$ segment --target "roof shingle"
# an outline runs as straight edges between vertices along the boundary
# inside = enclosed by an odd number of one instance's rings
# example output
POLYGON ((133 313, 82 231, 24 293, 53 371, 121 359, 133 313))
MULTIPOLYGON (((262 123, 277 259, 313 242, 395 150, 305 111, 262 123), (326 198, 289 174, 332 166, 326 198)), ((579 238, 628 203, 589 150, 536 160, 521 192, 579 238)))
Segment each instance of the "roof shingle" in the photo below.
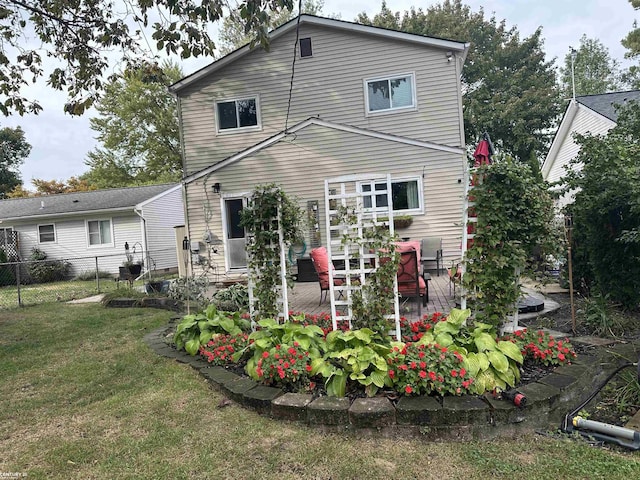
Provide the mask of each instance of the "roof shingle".
POLYGON ((576 97, 577 101, 598 113, 615 122, 617 122, 618 115, 617 108, 624 106, 627 102, 640 100, 640 90, 631 90, 633 91, 616 92, 596 95, 580 96, 576 97))

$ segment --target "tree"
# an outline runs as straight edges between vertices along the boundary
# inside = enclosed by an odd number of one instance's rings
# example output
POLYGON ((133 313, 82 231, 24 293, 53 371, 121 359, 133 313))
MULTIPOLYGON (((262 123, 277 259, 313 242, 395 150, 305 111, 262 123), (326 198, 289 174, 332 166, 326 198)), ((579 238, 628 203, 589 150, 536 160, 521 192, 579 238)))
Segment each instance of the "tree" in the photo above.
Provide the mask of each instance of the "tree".
MULTIPOLYGON (((624 47, 629 50, 625 54, 625 58, 632 59, 637 59, 640 55, 640 29, 634 20, 633 29, 621 42, 624 47)), ((633 88, 640 88, 640 68, 636 65, 632 65, 622 75, 623 80, 633 88)), ((640 9, 640 0, 629 0, 629 1, 635 10, 640 9)))
POLYGON ((104 95, 96 106, 99 116, 90 119, 91 128, 98 133, 97 139, 102 142, 102 146, 89 153, 86 164, 92 168, 80 178, 93 185, 103 188, 151 183, 179 181, 182 169, 176 99, 168 93, 167 86, 183 77, 180 67, 167 62, 161 68, 147 66, 130 70, 106 86, 104 95))
POLYGON ((15 128, 7 127, 0 129, 0 198, 4 198, 12 189, 21 183, 18 167, 22 164, 29 154, 32 146, 27 142, 23 130, 19 126, 15 128))
MULTIPOLYGON (((229 16, 225 17, 220 28, 218 39, 218 50, 219 56, 224 56, 252 41, 252 34, 246 30, 240 17, 241 13, 236 10, 231 12, 229 16)), ((297 9, 293 10, 285 10, 278 12, 270 12, 269 30, 274 29, 297 16, 297 9)), ((302 13, 314 15, 321 14, 324 4, 324 0, 303 0, 302 13)))
POLYGON ((35 192, 25 189, 22 183, 13 188, 7 195, 10 198, 21 198, 34 197, 55 194, 90 191, 98 189, 95 185, 91 185, 86 181, 73 176, 66 181, 33 179, 32 182, 36 188, 35 192))
POLYGON ((483 9, 474 12, 459 0, 446 0, 440 4, 430 6, 425 10, 412 8, 401 17, 399 13, 393 14, 383 1, 381 12, 371 20, 364 14, 359 15, 356 21, 406 32, 470 42, 471 46, 462 74, 463 102, 466 140, 473 142, 485 132, 489 133, 495 144, 526 163, 532 153, 541 154, 550 142, 552 127, 561 110, 561 103, 553 63, 545 61, 540 28, 522 40, 516 27, 508 29, 504 20, 498 22, 495 17, 485 18, 483 9))
MULTIPOLYGON (((619 67, 619 63, 610 57, 608 49, 598 39, 590 39, 584 34, 580 40, 580 46, 575 52, 575 59, 573 63, 573 71, 575 79, 575 95, 587 95, 607 93, 620 90, 621 86, 619 67)), ((565 55, 564 67, 560 69, 560 73, 563 96, 570 99, 573 95, 572 80, 572 53, 565 55)))
MULTIPOLYGON (((68 100, 64 110, 72 115, 81 114, 98 99, 105 86, 105 74, 112 66, 111 58, 119 53, 120 61, 129 66, 134 65, 142 59, 153 57, 155 52, 149 52, 145 30, 150 29, 155 48, 168 54, 179 54, 181 58, 204 55, 214 56, 215 46, 207 30, 211 24, 223 18, 226 1, 166 0, 133 0, 123 4, 105 0, 86 0, 71 2, 64 0, 1 0, 0 5, 0 34, 3 40, 0 50, 0 110, 6 115, 15 112, 21 114, 40 111, 41 107, 36 100, 24 98, 20 89, 34 79, 45 75, 41 53, 43 49, 46 57, 56 58, 58 65, 47 74, 47 83, 54 89, 68 91, 68 100), (37 40, 31 44, 25 39, 34 34, 37 40)), ((245 30, 253 35, 254 41, 266 46, 270 15, 293 8, 293 0, 243 0, 238 9, 239 18, 245 30)))
POLYGON ((574 235, 574 282, 586 290, 595 291, 628 308, 637 308, 640 304, 640 186, 638 182, 640 175, 640 165, 637 160, 640 156, 640 105, 632 103, 619 111, 618 124, 605 135, 577 135, 576 140, 581 148, 579 154, 571 163, 572 168, 563 181, 569 190, 576 190, 574 203, 567 207, 573 215, 574 235))

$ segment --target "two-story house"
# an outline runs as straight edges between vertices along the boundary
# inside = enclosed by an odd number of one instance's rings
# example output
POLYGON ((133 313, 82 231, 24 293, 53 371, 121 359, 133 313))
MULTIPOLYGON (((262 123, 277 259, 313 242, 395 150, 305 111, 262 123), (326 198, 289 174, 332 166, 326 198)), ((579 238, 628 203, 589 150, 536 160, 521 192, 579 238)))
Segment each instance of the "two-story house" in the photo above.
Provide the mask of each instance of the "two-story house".
MULTIPOLYGON (((245 46, 175 83, 169 88, 178 98, 185 175, 183 180, 189 238, 210 256, 215 246, 219 266, 228 272, 241 271, 246 265, 244 230, 237 223, 247 195, 258 184, 275 183, 281 185, 288 195, 299 199, 303 208, 311 205, 318 215, 316 243, 326 244, 324 213, 324 179, 350 174, 392 174, 394 213, 413 215, 413 224, 399 235, 416 239, 428 236, 442 237, 445 258, 460 258, 466 153, 462 115, 461 71, 469 46, 460 42, 428 37, 303 14, 270 33, 270 51, 245 46)), ((375 191, 376 182, 364 182, 357 187, 365 191, 375 191)))

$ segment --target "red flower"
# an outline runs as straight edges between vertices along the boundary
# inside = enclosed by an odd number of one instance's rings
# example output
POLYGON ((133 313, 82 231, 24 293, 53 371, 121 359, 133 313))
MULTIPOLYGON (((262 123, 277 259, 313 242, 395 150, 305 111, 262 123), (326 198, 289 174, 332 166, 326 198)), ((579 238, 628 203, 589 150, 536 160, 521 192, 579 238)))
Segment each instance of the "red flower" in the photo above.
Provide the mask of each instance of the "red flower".
POLYGON ((306 365, 305 369, 306 369, 307 372, 311 372, 312 368, 312 366, 310 365, 306 365))
POLYGON ((566 358, 564 354, 563 353, 559 353, 558 355, 558 359, 561 361, 565 361, 566 358))
POLYGON ((451 370, 451 375, 452 377, 456 377, 458 376, 458 372, 454 369, 455 370, 451 370))
POLYGON ((395 375, 395 371, 394 370, 390 370, 388 371, 389 377, 393 379, 395 375))
POLYGON ((419 355, 419 359, 420 357, 421 359, 425 357, 425 355, 426 355, 424 351, 420 351, 418 355, 419 355))
POLYGON ((289 354, 294 355, 297 353, 295 349, 296 348, 290 347, 288 350, 289 354))
POLYGON ((423 361, 421 361, 420 364, 419 363, 421 369, 425 369, 426 367, 426 363, 423 361))
POLYGON ((410 364, 410 368, 413 369, 417 369, 417 365, 416 362, 412 361, 410 364))
POLYGON ((405 392, 408 394, 411 394, 413 391, 412 387, 409 385, 408 384, 405 388, 405 392))
POLYGON ((431 371, 428 374, 430 379, 433 381, 437 380, 436 379, 436 375, 435 372, 431 371))
POLYGON ((418 373, 419 377, 420 377, 424 379, 425 377, 426 379, 427 374, 424 370, 420 370, 419 375, 418 373))
POLYGON ((267 351, 263 352, 262 356, 263 358, 267 358, 269 357, 269 353, 270 352, 267 351))
POLYGON ((462 367, 459 371, 460 376, 462 377, 466 374, 466 370, 463 368, 462 367))

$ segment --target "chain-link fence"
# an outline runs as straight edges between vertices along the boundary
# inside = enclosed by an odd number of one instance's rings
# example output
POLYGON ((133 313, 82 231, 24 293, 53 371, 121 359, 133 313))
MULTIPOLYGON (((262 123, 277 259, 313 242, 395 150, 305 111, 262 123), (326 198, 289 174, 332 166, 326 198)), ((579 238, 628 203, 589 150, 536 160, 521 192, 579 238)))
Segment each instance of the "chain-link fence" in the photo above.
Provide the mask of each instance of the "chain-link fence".
POLYGON ((123 254, 57 259, 52 259, 43 254, 41 257, 32 254, 29 260, 16 260, 14 255, 2 255, 10 261, 0 262, 0 308, 6 308, 50 302, 74 300, 119 289, 128 289, 132 288, 147 292, 160 290, 163 286, 162 280, 169 278, 177 272, 177 267, 167 267, 167 258, 176 257, 175 248, 143 252, 138 252, 135 257, 123 258, 123 254), (161 269, 155 268, 160 264, 166 266, 161 269), (162 257, 165 261, 159 262, 162 257))

